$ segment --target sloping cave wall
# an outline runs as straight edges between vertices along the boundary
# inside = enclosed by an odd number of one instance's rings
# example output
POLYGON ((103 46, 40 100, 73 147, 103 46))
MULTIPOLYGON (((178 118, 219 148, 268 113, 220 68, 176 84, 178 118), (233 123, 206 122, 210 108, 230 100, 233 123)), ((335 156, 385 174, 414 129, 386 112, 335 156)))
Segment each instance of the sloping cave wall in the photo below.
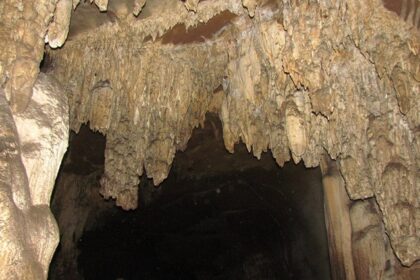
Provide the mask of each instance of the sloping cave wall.
POLYGON ((195 129, 185 151, 177 153, 168 178, 158 188, 153 186, 153 182, 144 178, 139 187, 140 209, 128 212, 113 207, 110 201, 106 202, 98 196, 99 179, 103 169, 104 137, 89 131, 84 125, 78 135, 72 134, 69 150, 56 185, 52 205, 53 212, 58 221, 61 234, 60 245, 51 266, 49 279, 272 279, 329 279, 329 267, 326 232, 323 216, 323 201, 320 169, 306 169, 302 164, 296 165, 290 163, 282 169, 278 168, 270 153, 264 153, 259 161, 249 154, 244 144, 236 145, 236 154, 228 154, 223 143, 221 123, 217 116, 209 114, 202 128, 195 129))
MULTIPOLYGON (((117 2, 96 0, 95 4, 105 11, 109 5, 111 11, 101 26, 96 19, 75 37, 71 36, 62 49, 48 51, 52 64, 50 76, 55 76, 64 87, 69 98, 71 128, 77 131, 82 123, 90 122, 91 127, 107 134, 105 170, 101 185, 101 194, 117 199, 117 204, 127 209, 136 208, 138 177, 144 172, 157 183, 167 177, 176 149, 184 149, 194 127, 203 120, 207 111, 217 112, 223 124, 223 135, 226 147, 232 152, 235 143, 242 140, 257 157, 269 148, 280 166, 292 158, 296 162, 303 160, 307 167, 317 166, 325 153, 337 160, 339 172, 350 198, 354 200, 373 197, 377 201, 393 250, 404 265, 410 266, 420 257, 419 218, 420 159, 419 132, 420 43, 415 21, 405 23, 383 7, 381 1, 344 0, 280 1, 233 0, 229 1, 174 1, 138 0, 117 2), (173 33, 203 25, 222 12, 227 13, 226 23, 206 37, 198 34, 186 44, 173 45, 173 33), (138 162, 138 166, 131 166, 127 162, 138 162)), ((44 41, 54 48, 64 45, 72 17, 76 18, 77 10, 88 3, 68 0, 47 0, 35 1, 7 0, 0 2, 0 83, 6 99, 2 118, 12 126, 2 126, 16 149, 4 149, 4 167, 5 213, 16 206, 23 197, 18 190, 29 188, 25 182, 15 180, 11 183, 10 161, 18 165, 22 175, 29 172, 19 164, 20 133, 12 129, 17 115, 28 110, 44 49, 44 41)), ((13 244, 12 257, 1 259, 5 271, 29 277, 29 271, 11 268, 14 261, 29 263, 35 258, 25 256, 30 250, 52 251, 54 246, 33 243, 30 233, 24 241, 8 240, 10 234, 2 235, 2 244, 13 244)), ((404 0, 399 12, 404 19, 416 19, 419 13, 412 1, 404 0)), ((11 220, 22 228, 23 222, 13 216, 11 220)), ((42 266, 45 272, 47 257, 42 266)), ((44 227, 54 232, 53 226, 44 227)))
POLYGON ((69 130, 67 97, 57 82, 50 77, 40 74, 33 89, 36 96, 31 99, 25 112, 12 114, 2 89, 0 89, 0 182, 1 189, 0 198, 0 252, 0 279, 45 279, 47 275, 49 264, 58 242, 58 228, 49 208, 51 195, 60 164, 67 147, 69 130))

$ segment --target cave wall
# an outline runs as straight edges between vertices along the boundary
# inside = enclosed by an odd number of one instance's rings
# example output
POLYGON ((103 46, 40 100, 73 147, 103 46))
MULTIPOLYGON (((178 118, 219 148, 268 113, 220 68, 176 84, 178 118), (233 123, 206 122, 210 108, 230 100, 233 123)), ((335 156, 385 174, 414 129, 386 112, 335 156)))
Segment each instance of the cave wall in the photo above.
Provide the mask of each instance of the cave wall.
POLYGON ((30 101, 26 110, 22 113, 12 113, 3 90, 0 90, 0 171, 1 194, 0 199, 0 235, 1 239, 0 246, 1 253, 0 260, 0 279, 46 279, 48 271, 49 264, 58 243, 58 228, 49 207, 51 194, 61 161, 67 147, 69 130, 67 97, 57 82, 51 78, 40 74, 33 88, 35 95, 30 101))
MULTIPOLYGON (((270 149, 280 166, 292 158, 296 162, 303 160, 306 166, 317 166, 324 153, 337 160, 350 199, 376 198, 394 251, 403 264, 409 266, 420 257, 419 218, 420 158, 419 129, 420 45, 418 29, 414 28, 418 9, 414 11, 412 1, 403 1, 411 10, 403 9, 407 24, 385 9, 380 1, 343 0, 295 1, 169 1, 124 1, 126 7, 135 7, 124 13, 124 5, 115 7, 116 15, 101 25, 67 42, 62 49, 48 52, 54 66, 50 74, 65 85, 69 98, 71 128, 77 131, 81 124, 90 121, 93 128, 107 134, 106 161, 101 192, 105 197, 113 197, 122 208, 131 209, 137 206, 138 177, 144 170, 157 184, 167 177, 176 149, 184 149, 193 128, 202 122, 207 111, 218 112, 222 121, 226 148, 232 152, 234 142, 241 140, 258 158, 262 151, 270 149), (224 10, 238 16, 214 33, 211 39, 179 45, 161 39, 179 23, 187 29, 206 22, 224 10), (137 161, 138 167, 126 163, 137 161), (221 84, 223 91, 216 91, 221 84)), ((64 46, 73 9, 83 4, 76 0, 52 0, 34 1, 8 0, 0 2, 0 83, 4 93, 4 133, 14 144, 10 153, 22 177, 28 171, 20 164, 18 132, 13 128, 15 115, 28 110, 43 55, 45 41, 53 48, 64 46)), ((23 199, 7 183, 8 201, 2 209, 12 209, 18 201, 9 204, 13 192, 17 200, 23 199)), ((106 10, 109 1, 94 1, 101 10, 106 10)), ((20 252, 33 241, 27 240, 17 247, 16 252, 20 252)), ((6 168, 2 173, 6 181, 13 177, 6 168)), ((30 188, 27 182, 17 183, 24 189, 30 188)), ((17 259, 25 260, 26 251, 17 259)))
POLYGON ((51 208, 60 230, 60 242, 53 259, 51 265, 48 279, 83 279, 83 276, 79 273, 78 264, 78 259, 80 252, 79 244, 84 232, 92 228, 100 225, 99 217, 105 214, 110 215, 111 209, 116 207, 111 201, 107 202, 99 195, 99 179, 103 172, 105 138, 98 133, 93 133, 87 126, 83 126, 77 135, 75 133, 71 133, 69 141, 69 147, 64 159, 57 179, 54 188, 54 193, 51 204, 51 208))

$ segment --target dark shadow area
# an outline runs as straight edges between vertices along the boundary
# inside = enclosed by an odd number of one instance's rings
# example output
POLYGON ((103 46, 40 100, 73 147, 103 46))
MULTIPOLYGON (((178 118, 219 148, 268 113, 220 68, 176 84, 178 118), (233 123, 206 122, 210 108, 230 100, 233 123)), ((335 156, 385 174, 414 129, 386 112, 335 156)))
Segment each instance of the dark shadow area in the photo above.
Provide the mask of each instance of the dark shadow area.
MULTIPOLYGON (((301 164, 288 163, 283 169, 277 166, 270 153, 264 153, 260 161, 250 155, 243 144, 236 145, 235 154, 229 154, 224 148, 220 121, 213 115, 208 115, 204 128, 195 129, 185 152, 178 152, 169 176, 157 189, 151 182, 143 177, 139 192, 141 205, 136 211, 125 212, 102 200, 98 193, 98 180, 102 167, 98 164, 85 166, 74 161, 82 159, 73 158, 64 163, 53 200, 53 211, 58 220, 62 237, 61 248, 56 254, 50 272, 50 279, 249 279, 330 279, 328 253, 323 211, 321 176, 319 169, 307 169, 301 164), (65 195, 58 194, 62 189, 79 194, 69 203, 65 195)), ((72 138, 69 154, 78 149, 76 145, 86 145, 85 140, 77 140, 80 134, 72 138)), ((103 148, 96 144, 97 152, 103 154, 103 148)))

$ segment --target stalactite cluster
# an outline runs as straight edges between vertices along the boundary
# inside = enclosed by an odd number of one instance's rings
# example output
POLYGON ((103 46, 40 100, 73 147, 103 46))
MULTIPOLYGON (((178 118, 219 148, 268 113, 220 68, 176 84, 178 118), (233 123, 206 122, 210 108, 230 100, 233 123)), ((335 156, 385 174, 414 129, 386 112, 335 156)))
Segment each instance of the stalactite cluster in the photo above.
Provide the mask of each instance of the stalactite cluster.
MULTIPOLYGON (((251 2, 246 6, 252 18, 232 8, 226 9, 240 16, 213 38, 204 42, 194 42, 182 45, 162 44, 161 36, 177 23, 182 22, 183 13, 162 25, 160 16, 130 25, 116 24, 68 43, 62 50, 49 52, 55 64, 53 73, 62 83, 67 84, 70 93, 72 128, 77 130, 81 123, 90 122, 91 127, 107 135, 106 170, 102 180, 102 195, 118 199, 116 203, 126 209, 137 207, 137 188, 142 170, 158 184, 167 177, 176 150, 184 148, 194 127, 201 123, 216 96, 220 98, 216 109, 223 124, 223 135, 227 149, 232 152, 235 143, 242 140, 257 158, 264 151, 270 150, 280 166, 292 158, 296 162, 303 160, 307 167, 317 166, 321 157, 325 152, 338 161, 349 194, 352 199, 364 199, 374 196, 379 204, 394 249, 403 264, 410 265, 420 256, 419 218, 420 158, 419 134, 420 44, 418 33, 400 22, 395 15, 385 10, 379 1, 311 1, 303 3, 285 0, 280 3, 270 3, 257 9, 251 2), (223 88, 223 94, 212 94, 220 84, 223 88), (156 40, 143 40, 149 36, 156 40)), ((197 5, 194 17, 199 18, 205 5, 213 7, 213 12, 207 13, 204 22, 221 11, 216 4, 204 2, 197 5)))
POLYGON ((30 277, 38 279, 45 277, 49 260, 56 243, 56 228, 48 208, 53 180, 67 140, 67 100, 53 80, 38 73, 46 42, 50 48, 44 60, 51 62, 48 75, 55 76, 65 88, 69 99, 71 128, 77 132, 83 122, 107 136, 105 171, 101 181, 101 193, 106 198, 114 198, 123 209, 136 209, 139 177, 144 172, 158 184, 168 175, 176 150, 185 149, 192 130, 202 122, 207 111, 218 113, 222 122, 225 146, 231 153, 239 140, 257 157, 269 149, 280 167, 287 161, 304 162, 307 167, 317 166, 325 153, 336 160, 348 194, 352 200, 375 198, 393 249, 404 266, 412 265, 420 256, 420 38, 416 25, 420 13, 413 1, 402 1, 399 10, 406 23, 384 8, 381 0, 308 0, 217 0, 213 1, 141 0, 42 0, 36 1, 6 0, 0 2, 0 137, 1 221, 8 225, 1 228, 2 238, 0 244, 6 253, 0 257, 0 267, 8 279, 30 277), (77 32, 77 11, 90 5, 108 13, 101 20, 80 18, 81 32, 77 32), (33 162, 39 156, 40 164, 33 162))
POLYGON ((305 4, 297 5, 286 3, 283 9, 283 24, 274 23, 262 24, 234 48, 237 55, 228 55, 231 59, 227 70, 229 83, 221 112, 226 146, 230 151, 236 141, 243 140, 258 158, 262 150, 269 148, 280 165, 289 159, 289 148, 295 163, 303 159, 307 167, 318 166, 321 153, 325 151, 333 158, 338 160, 351 199, 362 199, 375 196, 381 208, 386 226, 398 256, 406 264, 411 264, 419 255, 420 244, 418 221, 419 213, 419 156, 418 152, 419 102, 420 85, 419 81, 419 42, 417 34, 395 20, 377 3, 368 4, 355 1, 352 5, 337 5, 334 9, 322 2, 318 5, 305 4), (377 32, 377 25, 386 28, 381 32, 377 32), (355 10, 366 11, 365 15, 355 10), (361 18, 370 20, 361 22, 361 18))
POLYGON ((56 59, 79 61, 79 57, 85 57, 84 62, 80 64, 72 64, 64 70, 62 78, 72 82, 71 104, 72 128, 77 131, 82 123, 90 122, 90 127, 107 135, 107 140, 105 172, 102 181, 102 195, 118 199, 116 203, 126 209, 133 209, 137 207, 137 187, 139 183, 139 177, 145 169, 148 176, 154 179, 156 185, 167 177, 176 150, 185 148, 193 128, 203 121, 215 90, 222 81, 226 57, 221 51, 221 45, 215 45, 209 50, 206 45, 193 48, 185 48, 173 49, 167 46, 153 47, 141 47, 130 45, 110 46, 111 49, 120 48, 119 58, 105 55, 111 50, 107 48, 96 49, 90 45, 84 49, 77 48, 81 52, 71 52, 69 56, 56 59), (90 52, 101 55, 104 59, 99 61, 96 56, 89 56, 90 52))

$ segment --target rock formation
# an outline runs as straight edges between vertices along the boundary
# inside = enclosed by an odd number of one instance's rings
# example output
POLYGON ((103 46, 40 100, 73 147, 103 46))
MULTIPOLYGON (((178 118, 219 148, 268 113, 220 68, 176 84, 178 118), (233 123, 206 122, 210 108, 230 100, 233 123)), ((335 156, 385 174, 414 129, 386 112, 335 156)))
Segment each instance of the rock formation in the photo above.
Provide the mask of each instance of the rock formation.
MULTIPOLYGON (((175 151, 184 148, 193 128, 201 122, 214 96, 213 91, 220 85, 224 86, 224 95, 218 111, 223 124, 223 133, 227 149, 232 152, 234 143, 242 140, 257 157, 265 150, 270 149, 280 166, 292 157, 295 162, 303 160, 308 167, 317 166, 321 155, 326 151, 332 158, 338 160, 351 199, 364 199, 375 196, 381 208, 394 248, 404 264, 409 265, 419 256, 420 242, 415 223, 418 212, 418 160, 416 131, 420 121, 416 108, 418 104, 419 78, 418 34, 399 21, 377 2, 367 4, 354 1, 346 6, 324 2, 299 5, 285 1, 278 6, 268 5, 260 8, 252 19, 243 16, 235 19, 206 42, 192 42, 174 45, 164 39, 171 30, 156 40, 148 41, 141 38, 157 37, 183 19, 178 17, 172 22, 163 9, 162 16, 169 19, 162 28, 162 17, 149 17, 129 25, 125 22, 101 27, 77 40, 70 42, 59 52, 49 52, 55 64, 53 74, 62 82, 68 81, 71 94, 71 126, 76 132, 81 124, 89 121, 92 128, 107 134, 106 168, 102 183, 102 195, 118 199, 116 203, 126 209, 137 207, 137 185, 144 170, 158 184, 167 176, 175 151), (385 27, 380 33, 376 25, 385 27)), ((218 1, 198 5, 197 12, 188 18, 187 27, 224 11, 240 15, 235 1, 222 5, 218 1)), ((178 4, 179 14, 183 14, 183 7, 178 4)))
POLYGON ((13 115, 2 90, 0 92, 1 150, 0 148, 1 186, 0 208, 1 212, 0 219, 1 253, 0 260, 1 274, 0 279, 42 279, 46 278, 50 261, 58 242, 58 229, 49 207, 50 197, 62 158, 67 147, 69 127, 67 98, 57 82, 42 74, 38 78, 33 89, 34 95, 24 112, 13 115))
MULTIPOLYGON (((307 167, 318 166, 325 153, 336 161, 350 199, 355 200, 375 198, 394 252, 403 265, 410 266, 420 258, 420 110, 420 35, 414 24, 404 23, 378 0, 248 1, 178 1, 174 0, 120 1, 94 1, 101 11, 110 9, 107 16, 93 20, 82 28, 83 20, 76 22, 78 9, 94 9, 89 3, 67 0, 34 2, 9 0, 0 3, 0 81, 14 114, 24 111, 31 99, 32 87, 37 76, 45 40, 53 48, 63 45, 68 30, 68 40, 61 49, 48 50, 49 73, 64 85, 69 98, 71 129, 78 131, 82 123, 89 123, 91 128, 107 135, 105 170, 102 180, 101 194, 106 198, 115 198, 118 205, 125 209, 137 208, 139 177, 144 172, 158 184, 167 177, 176 151, 185 149, 193 128, 203 122, 206 111, 217 112, 223 124, 223 136, 227 150, 232 152, 235 143, 242 140, 257 158, 266 150, 271 151, 279 166, 292 159, 296 163, 302 160, 307 167), (74 19, 74 34, 69 26, 69 13, 74 19)), ((10 128, 12 139, 17 142, 17 132, 10 128)), ((11 118, 13 113, 6 113, 5 118, 11 118)), ((418 15, 417 10, 408 15, 418 15)))
MULTIPOLYGON (((34 85, 39 72, 39 65, 42 59, 44 51, 44 39, 58 0, 31 1, 15 0, 8 0, 0 2, 0 17, 1 21, 0 34, 0 84, 5 90, 6 95, 11 107, 14 112, 21 112, 25 110, 31 98, 34 85)), ((57 28, 66 28, 62 24, 57 28)))
POLYGON ((383 0, 385 7, 386 7, 390 10, 395 12, 404 20, 409 24, 410 24, 414 27, 420 28, 420 2, 415 0, 402 0, 398 1, 388 0, 383 0))

